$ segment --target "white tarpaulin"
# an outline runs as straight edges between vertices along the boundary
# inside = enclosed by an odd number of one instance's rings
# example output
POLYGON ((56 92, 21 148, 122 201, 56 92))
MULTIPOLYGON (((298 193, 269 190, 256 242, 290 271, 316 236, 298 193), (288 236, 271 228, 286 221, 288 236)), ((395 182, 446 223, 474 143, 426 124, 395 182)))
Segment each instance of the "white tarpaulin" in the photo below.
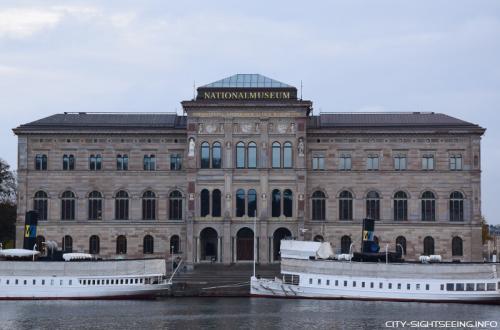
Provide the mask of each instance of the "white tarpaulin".
POLYGON ((304 259, 317 258, 325 259, 333 256, 333 252, 329 243, 325 242, 325 243, 320 242, 306 241, 286 240, 282 240, 280 247, 281 258, 304 259))

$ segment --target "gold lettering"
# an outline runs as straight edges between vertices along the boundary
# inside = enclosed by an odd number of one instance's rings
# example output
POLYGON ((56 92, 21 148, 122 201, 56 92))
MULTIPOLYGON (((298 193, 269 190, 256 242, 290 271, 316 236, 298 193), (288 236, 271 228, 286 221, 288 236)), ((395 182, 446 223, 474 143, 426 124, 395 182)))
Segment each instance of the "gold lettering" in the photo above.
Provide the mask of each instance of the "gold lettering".
POLYGON ((290 92, 283 92, 283 98, 288 99, 290 98, 290 92))

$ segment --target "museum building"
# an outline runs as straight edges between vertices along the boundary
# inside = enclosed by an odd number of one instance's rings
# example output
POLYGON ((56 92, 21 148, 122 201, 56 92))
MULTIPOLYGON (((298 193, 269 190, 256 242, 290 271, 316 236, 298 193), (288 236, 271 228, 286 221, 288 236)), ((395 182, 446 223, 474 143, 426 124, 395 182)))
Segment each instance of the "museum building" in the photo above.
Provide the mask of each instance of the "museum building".
POLYGON ((256 258, 261 264, 279 261, 279 241, 287 237, 303 240, 329 241, 337 253, 348 253, 352 242, 355 250, 360 248, 362 218, 376 219, 375 239, 383 249, 403 250, 407 260, 415 260, 421 255, 440 254, 444 260, 480 261, 482 248, 481 225, 481 185, 480 142, 485 129, 477 125, 439 113, 410 112, 398 113, 322 113, 313 116, 312 102, 298 97, 296 88, 258 74, 238 74, 197 88, 196 99, 181 102, 185 115, 170 113, 98 113, 86 112, 57 114, 19 126, 13 130, 18 137, 18 200, 17 245, 22 246, 26 210, 37 210, 39 215, 37 242, 55 240, 64 251, 87 252, 103 257, 133 258, 177 254, 189 263, 206 262, 236 263, 252 261, 254 236, 257 244, 256 258))

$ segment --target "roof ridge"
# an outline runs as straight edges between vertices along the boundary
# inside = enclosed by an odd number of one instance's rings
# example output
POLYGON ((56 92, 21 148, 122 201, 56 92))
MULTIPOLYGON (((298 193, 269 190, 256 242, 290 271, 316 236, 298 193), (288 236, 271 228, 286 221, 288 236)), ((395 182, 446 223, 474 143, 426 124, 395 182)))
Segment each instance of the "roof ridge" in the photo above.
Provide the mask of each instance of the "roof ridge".
POLYGON ((296 88, 292 86, 279 81, 260 74, 255 73, 251 74, 239 74, 235 74, 208 84, 203 85, 197 88, 200 88, 254 88, 296 88))

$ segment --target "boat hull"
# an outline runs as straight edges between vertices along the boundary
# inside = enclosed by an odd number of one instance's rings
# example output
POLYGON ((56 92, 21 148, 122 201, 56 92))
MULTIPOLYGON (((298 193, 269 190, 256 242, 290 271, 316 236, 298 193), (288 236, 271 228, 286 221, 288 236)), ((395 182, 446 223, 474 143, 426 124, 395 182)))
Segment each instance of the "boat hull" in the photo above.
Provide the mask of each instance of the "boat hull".
POLYGON ((500 304, 500 296, 497 292, 476 294, 464 293, 464 295, 435 293, 431 294, 426 293, 420 294, 402 294, 394 293, 390 294, 378 292, 375 290, 371 292, 361 292, 361 290, 340 290, 309 287, 289 284, 284 284, 281 280, 277 279, 276 280, 251 278, 250 295, 254 297, 291 299, 311 299, 334 300, 353 300, 376 301, 409 302, 442 303, 451 303, 500 304))

